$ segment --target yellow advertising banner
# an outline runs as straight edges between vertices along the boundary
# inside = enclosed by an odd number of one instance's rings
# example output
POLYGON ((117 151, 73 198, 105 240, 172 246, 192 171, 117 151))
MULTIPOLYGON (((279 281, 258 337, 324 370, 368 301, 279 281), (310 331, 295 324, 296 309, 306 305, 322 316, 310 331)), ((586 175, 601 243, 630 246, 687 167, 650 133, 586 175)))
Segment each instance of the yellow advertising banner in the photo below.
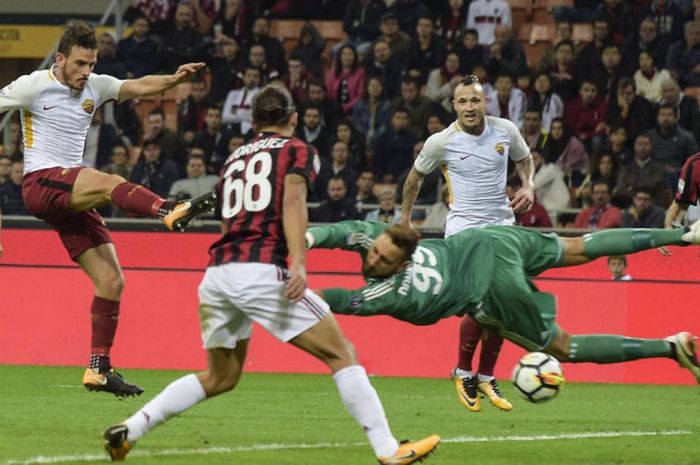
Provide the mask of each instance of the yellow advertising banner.
MULTIPOLYGON (((62 30, 62 26, 58 25, 28 25, 0 24, 0 59, 5 58, 43 58, 50 52, 57 42, 62 30)), ((114 27, 99 27, 95 29, 98 35, 106 31, 113 32, 114 27)))

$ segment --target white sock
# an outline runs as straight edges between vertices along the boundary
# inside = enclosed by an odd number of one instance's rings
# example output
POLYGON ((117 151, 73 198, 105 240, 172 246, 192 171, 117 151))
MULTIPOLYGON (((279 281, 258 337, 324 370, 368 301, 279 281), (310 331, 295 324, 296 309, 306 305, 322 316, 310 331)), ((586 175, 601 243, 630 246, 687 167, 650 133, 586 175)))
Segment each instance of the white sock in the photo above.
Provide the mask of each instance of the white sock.
POLYGON ((494 379, 495 379, 494 376, 484 375, 479 373, 477 376, 479 382, 489 382, 494 379))
POLYGON ((464 378, 473 377, 473 372, 468 370, 464 370, 457 367, 454 371, 455 375, 461 378, 464 378))
POLYGON ((354 365, 337 371, 333 376, 344 405, 356 421, 364 430, 377 457, 389 457, 394 455, 399 447, 398 441, 394 438, 389 426, 380 400, 375 390, 372 386, 363 367, 358 365, 354 365))
POLYGON ((169 418, 186 410, 206 399, 206 394, 199 380, 194 373, 175 380, 153 399, 146 404, 135 414, 124 422, 128 429, 128 440, 133 443, 142 437, 154 428, 169 418))

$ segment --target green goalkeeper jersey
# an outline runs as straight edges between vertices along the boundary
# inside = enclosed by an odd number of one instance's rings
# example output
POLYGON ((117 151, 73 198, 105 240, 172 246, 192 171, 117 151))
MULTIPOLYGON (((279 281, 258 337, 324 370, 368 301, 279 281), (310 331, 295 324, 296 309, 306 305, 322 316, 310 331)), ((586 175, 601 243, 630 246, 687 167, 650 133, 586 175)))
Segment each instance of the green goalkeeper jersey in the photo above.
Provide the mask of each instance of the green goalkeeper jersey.
MULTIPOLYGON (((367 279, 367 286, 353 291, 339 288, 323 289, 324 297, 334 313, 366 316, 384 314, 418 325, 428 325, 446 317, 463 314, 473 309, 481 302, 489 287, 494 264, 494 253, 491 238, 480 229, 467 229, 447 239, 429 239, 421 240, 412 258, 412 263, 404 270, 388 278, 379 280, 367 279)), ((363 221, 345 221, 328 226, 310 228, 307 233, 307 242, 311 248, 338 248, 359 252, 364 260, 374 238, 380 235, 389 225, 382 223, 363 221)))

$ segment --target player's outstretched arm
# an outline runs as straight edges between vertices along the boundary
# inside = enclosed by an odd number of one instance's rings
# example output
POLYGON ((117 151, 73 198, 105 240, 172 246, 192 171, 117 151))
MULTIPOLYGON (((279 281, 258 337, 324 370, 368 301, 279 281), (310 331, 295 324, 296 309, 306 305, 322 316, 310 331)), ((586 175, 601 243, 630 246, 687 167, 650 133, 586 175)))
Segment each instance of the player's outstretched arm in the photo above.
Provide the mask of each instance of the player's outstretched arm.
POLYGON ((411 212, 423 183, 425 175, 419 172, 414 166, 407 177, 404 186, 403 186, 401 211, 400 224, 410 224, 411 212))
POLYGON ((531 208, 534 202, 534 165, 532 155, 530 154, 524 158, 515 162, 516 170, 523 186, 518 190, 510 203, 510 205, 515 214, 527 211, 531 208))
POLYGON ((291 265, 290 270, 291 276, 287 284, 286 297, 292 301, 298 301, 303 297, 307 286, 307 279, 305 267, 306 259, 306 248, 305 235, 308 222, 308 216, 306 200, 307 190, 306 178, 297 174, 287 174, 284 181, 283 214, 283 224, 291 265))
POLYGON ((150 75, 137 79, 127 80, 121 85, 118 98, 121 101, 129 99, 142 97, 162 92, 175 86, 191 78, 206 65, 201 62, 199 63, 190 63, 181 65, 174 74, 168 75, 150 75))
POLYGON ((306 242, 307 248, 319 248, 330 249, 339 248, 344 250, 357 251, 359 252, 368 250, 367 244, 380 235, 389 225, 385 223, 381 223, 372 221, 352 220, 348 221, 342 221, 331 225, 311 227, 306 231, 306 242))

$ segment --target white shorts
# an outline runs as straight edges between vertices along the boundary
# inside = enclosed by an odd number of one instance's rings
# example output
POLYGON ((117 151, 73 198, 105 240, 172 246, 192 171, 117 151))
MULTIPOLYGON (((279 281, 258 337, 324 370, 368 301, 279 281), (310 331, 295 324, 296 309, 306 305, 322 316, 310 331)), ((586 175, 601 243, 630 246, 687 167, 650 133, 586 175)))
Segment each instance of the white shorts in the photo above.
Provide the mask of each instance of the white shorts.
POLYGON ((510 226, 514 225, 514 217, 512 216, 505 218, 483 218, 475 220, 474 219, 468 220, 463 217, 455 215, 450 216, 448 213, 445 229, 445 239, 466 229, 473 228, 479 228, 493 225, 506 226, 510 226))
POLYGON ((292 303, 284 297, 285 289, 285 270, 275 265, 259 263, 236 263, 208 267, 198 290, 200 305, 200 323, 204 349, 221 348, 235 348, 238 341, 250 338, 252 331, 252 322, 258 323, 279 340, 286 342, 320 322, 330 310, 326 302, 307 288, 304 299, 296 303, 292 303))

